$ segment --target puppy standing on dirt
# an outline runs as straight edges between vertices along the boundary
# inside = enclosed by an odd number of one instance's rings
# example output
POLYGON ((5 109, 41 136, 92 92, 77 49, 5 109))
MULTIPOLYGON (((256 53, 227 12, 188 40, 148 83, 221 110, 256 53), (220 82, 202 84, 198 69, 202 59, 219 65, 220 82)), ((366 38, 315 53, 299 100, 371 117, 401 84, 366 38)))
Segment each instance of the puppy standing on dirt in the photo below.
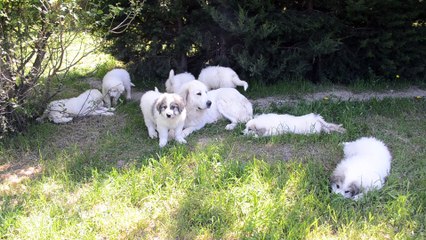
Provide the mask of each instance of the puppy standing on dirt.
POLYGON ((156 138, 157 134, 156 130, 158 131, 159 141, 159 146, 164 147, 167 143, 169 130, 174 130, 175 140, 180 143, 187 143, 182 134, 182 131, 186 117, 186 108, 183 100, 178 94, 162 93, 158 92, 157 87, 154 91, 147 91, 141 98, 140 106, 142 111, 146 127, 147 127, 150 138, 156 138))
POLYGON ((238 86, 243 86, 245 92, 248 87, 248 83, 240 79, 235 71, 230 68, 226 67, 216 66, 210 66, 203 69, 202 70, 199 75, 198 80, 202 82, 207 86, 210 91, 210 89, 229 88, 235 88, 238 86))
POLYGON ((253 109, 251 104, 248 99, 241 94, 234 88, 221 88, 216 90, 208 91, 207 86, 200 81, 192 81, 183 85, 179 94, 185 99, 187 111, 187 115, 183 132, 184 136, 187 136, 193 132, 202 128, 207 124, 215 122, 220 119, 225 118, 232 122, 226 126, 226 130, 233 130, 239 122, 246 122, 252 118, 253 114, 253 109))
POLYGON ((102 93, 104 97, 104 102, 107 107, 116 106, 118 99, 125 90, 127 94, 126 99, 129 100, 131 99, 131 87, 135 85, 131 81, 129 73, 123 69, 113 69, 106 74, 103 79, 102 84, 102 93))
POLYGON ((192 74, 187 72, 178 74, 176 76, 174 73, 174 69, 170 70, 169 77, 167 80, 165 84, 166 86, 166 91, 169 93, 175 93, 179 92, 180 88, 186 83, 195 80, 195 78, 192 74))
POLYGON ((326 122, 320 115, 312 113, 306 115, 300 116, 296 116, 285 114, 277 114, 271 113, 269 114, 264 114, 257 116, 253 119, 247 122, 245 130, 242 132, 246 135, 263 136, 270 136, 283 134, 287 133, 304 134, 313 134, 323 132, 329 133, 334 131, 342 133, 346 130, 340 125, 335 124, 326 122))
POLYGON ((114 115, 114 109, 109 109, 104 107, 102 100, 103 97, 100 91, 96 89, 91 89, 85 91, 77 97, 66 99, 56 100, 49 103, 47 107, 42 116, 37 119, 37 121, 42 122, 46 118, 47 118, 55 123, 66 123, 72 121, 74 117, 91 116, 99 115, 110 116, 114 115))
POLYGON ((350 198, 356 200, 361 198, 363 194, 373 189, 381 189, 390 171, 392 158, 388 149, 384 143, 372 137, 364 137, 355 141, 344 143, 344 159, 338 164, 331 177, 331 186, 334 193, 340 194, 346 198, 350 198))

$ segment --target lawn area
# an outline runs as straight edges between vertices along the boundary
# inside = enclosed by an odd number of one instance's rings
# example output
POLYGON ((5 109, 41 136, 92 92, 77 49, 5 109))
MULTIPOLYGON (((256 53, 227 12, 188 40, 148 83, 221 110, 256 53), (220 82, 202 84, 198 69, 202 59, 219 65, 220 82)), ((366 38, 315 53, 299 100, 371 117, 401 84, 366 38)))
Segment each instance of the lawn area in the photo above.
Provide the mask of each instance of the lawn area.
POLYGON ((77 120, 65 125, 55 125, 51 123, 35 124, 24 134, 3 140, 0 144, 0 195, 0 238, 15 239, 425 239, 426 167, 426 110, 426 100, 422 98, 388 99, 359 102, 333 101, 322 100, 271 106, 267 108, 255 107, 255 112, 273 112, 299 115, 314 112, 319 113, 329 122, 342 123, 347 130, 344 134, 326 134, 307 136, 286 135, 267 138, 246 137, 240 134, 245 126, 239 125, 235 131, 225 131, 225 120, 211 125, 187 137, 188 145, 179 145, 172 141, 163 149, 158 148, 158 140, 150 140, 137 102, 121 103, 114 117, 91 117, 77 120), (346 200, 329 192, 329 176, 343 155, 341 143, 354 140, 363 136, 374 136, 387 144, 393 156, 391 173, 383 189, 369 193, 359 201, 346 200))

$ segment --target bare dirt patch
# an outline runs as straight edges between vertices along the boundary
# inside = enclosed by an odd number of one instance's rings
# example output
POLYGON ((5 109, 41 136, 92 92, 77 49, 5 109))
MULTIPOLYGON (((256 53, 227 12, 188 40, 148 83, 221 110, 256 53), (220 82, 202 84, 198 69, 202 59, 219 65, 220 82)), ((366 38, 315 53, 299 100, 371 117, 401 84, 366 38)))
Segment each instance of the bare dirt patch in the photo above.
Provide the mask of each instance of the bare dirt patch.
POLYGON ((117 113, 113 116, 96 116, 84 117, 76 119, 69 123, 60 125, 60 129, 49 141, 52 147, 61 148, 66 148, 71 146, 75 146, 80 149, 92 149, 96 148, 96 144, 99 140, 102 135, 107 132, 114 134, 125 125, 126 119, 125 121, 126 115, 117 113))
POLYGON ((373 99, 377 99, 380 100, 386 98, 422 98, 426 97, 426 91, 418 88, 419 87, 411 87, 405 90, 399 91, 390 90, 385 92, 372 92, 354 93, 350 91, 346 90, 335 90, 302 95, 301 96, 291 97, 280 96, 278 97, 274 96, 253 100, 251 101, 254 106, 261 108, 265 108, 269 107, 271 103, 278 105, 290 104, 294 104, 303 101, 310 102, 322 100, 337 101, 365 101, 373 99))

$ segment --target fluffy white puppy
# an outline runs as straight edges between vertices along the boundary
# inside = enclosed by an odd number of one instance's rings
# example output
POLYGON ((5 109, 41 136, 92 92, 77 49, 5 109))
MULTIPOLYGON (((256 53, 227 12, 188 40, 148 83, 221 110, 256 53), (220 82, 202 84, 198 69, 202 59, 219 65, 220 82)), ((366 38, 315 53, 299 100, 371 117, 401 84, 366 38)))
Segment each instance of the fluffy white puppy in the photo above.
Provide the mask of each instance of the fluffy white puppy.
POLYGON ((313 134, 323 132, 329 133, 334 131, 339 132, 345 132, 345 129, 340 125, 335 124, 324 121, 323 117, 317 114, 312 113, 300 116, 296 116, 285 114, 277 114, 272 113, 268 114, 264 114, 256 116, 252 119, 246 123, 246 127, 243 132, 245 135, 264 136, 270 136, 283 134, 287 133, 304 134, 313 134))
POLYGON ((104 97, 104 102, 107 107, 115 106, 117 103, 117 101, 123 92, 126 91, 127 95, 126 98, 127 100, 131 99, 131 87, 135 85, 131 81, 129 73, 123 69, 113 69, 106 74, 103 79, 102 84, 102 93, 104 97))
POLYGON ((203 69, 202 70, 199 75, 198 80, 204 83, 209 89, 228 88, 235 88, 238 86, 243 86, 244 90, 246 91, 248 87, 248 83, 240 79, 235 71, 230 68, 226 67, 216 66, 210 66, 203 69))
POLYGON ((159 146, 164 147, 167 143, 169 129, 174 131, 175 140, 180 143, 187 143, 182 134, 182 131, 186 117, 186 109, 182 97, 177 94, 165 93, 160 93, 156 87, 155 91, 147 91, 141 98, 140 103, 140 107, 142 111, 146 127, 147 127, 150 138, 156 138, 158 131, 159 141, 159 146))
POLYGON ((235 89, 233 88, 222 88, 215 90, 209 91, 206 85, 199 81, 192 81, 183 85, 179 94, 183 97, 186 103, 187 113, 187 118, 186 118, 183 132, 184 136, 187 136, 193 132, 202 128, 207 124, 215 122, 220 119, 225 118, 232 122, 226 126, 226 130, 233 130, 239 122, 246 122, 252 118, 253 114, 253 110, 252 105, 247 98, 246 98, 235 89))
POLYGON ((74 117, 90 116, 99 115, 109 116, 114 115, 113 108, 109 109, 104 107, 102 100, 103 96, 99 90, 95 89, 91 89, 84 92, 77 97, 67 99, 63 99, 50 102, 47 107, 42 116, 36 120, 42 122, 46 118, 47 118, 55 123, 66 123, 72 121, 74 117))
POLYGON ((175 93, 179 92, 180 88, 186 83, 195 80, 195 78, 192 74, 187 72, 178 74, 176 76, 174 73, 174 69, 170 70, 169 77, 166 82, 165 84, 166 86, 166 91, 169 93, 175 93))
POLYGON ((331 177, 331 185, 333 193, 341 194, 346 198, 350 198, 356 200, 362 197, 363 194, 373 189, 381 189, 390 171, 392 158, 390 152, 383 142, 380 141, 373 137, 364 137, 355 141, 344 143, 344 159, 338 164, 331 177))

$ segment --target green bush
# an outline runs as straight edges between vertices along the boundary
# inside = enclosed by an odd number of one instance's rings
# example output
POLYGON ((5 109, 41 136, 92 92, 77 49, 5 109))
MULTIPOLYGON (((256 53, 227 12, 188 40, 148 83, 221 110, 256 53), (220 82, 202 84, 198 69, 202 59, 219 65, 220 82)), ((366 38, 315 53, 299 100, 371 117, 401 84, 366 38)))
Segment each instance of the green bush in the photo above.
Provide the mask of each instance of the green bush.
MULTIPOLYGON (((126 20, 126 16, 135 16, 123 32, 109 34, 110 44, 108 50, 125 62, 132 64, 135 74, 142 74, 153 81, 164 80, 172 67, 176 72, 189 71, 197 75, 202 68, 208 65, 219 65, 230 66, 245 79, 273 83, 290 79, 307 78, 315 82, 326 80, 339 83, 349 83, 365 78, 424 80, 425 74, 426 33, 424 23, 426 12, 421 1, 402 1, 388 0, 356 1, 352 0, 340 1, 261 1, 257 0, 237 1, 202 1, 146 1, 137 4, 131 1, 104 1, 111 6, 104 11, 110 14, 114 13, 114 26, 126 20)), ((99 29, 108 30, 111 25, 106 25, 99 29)))

